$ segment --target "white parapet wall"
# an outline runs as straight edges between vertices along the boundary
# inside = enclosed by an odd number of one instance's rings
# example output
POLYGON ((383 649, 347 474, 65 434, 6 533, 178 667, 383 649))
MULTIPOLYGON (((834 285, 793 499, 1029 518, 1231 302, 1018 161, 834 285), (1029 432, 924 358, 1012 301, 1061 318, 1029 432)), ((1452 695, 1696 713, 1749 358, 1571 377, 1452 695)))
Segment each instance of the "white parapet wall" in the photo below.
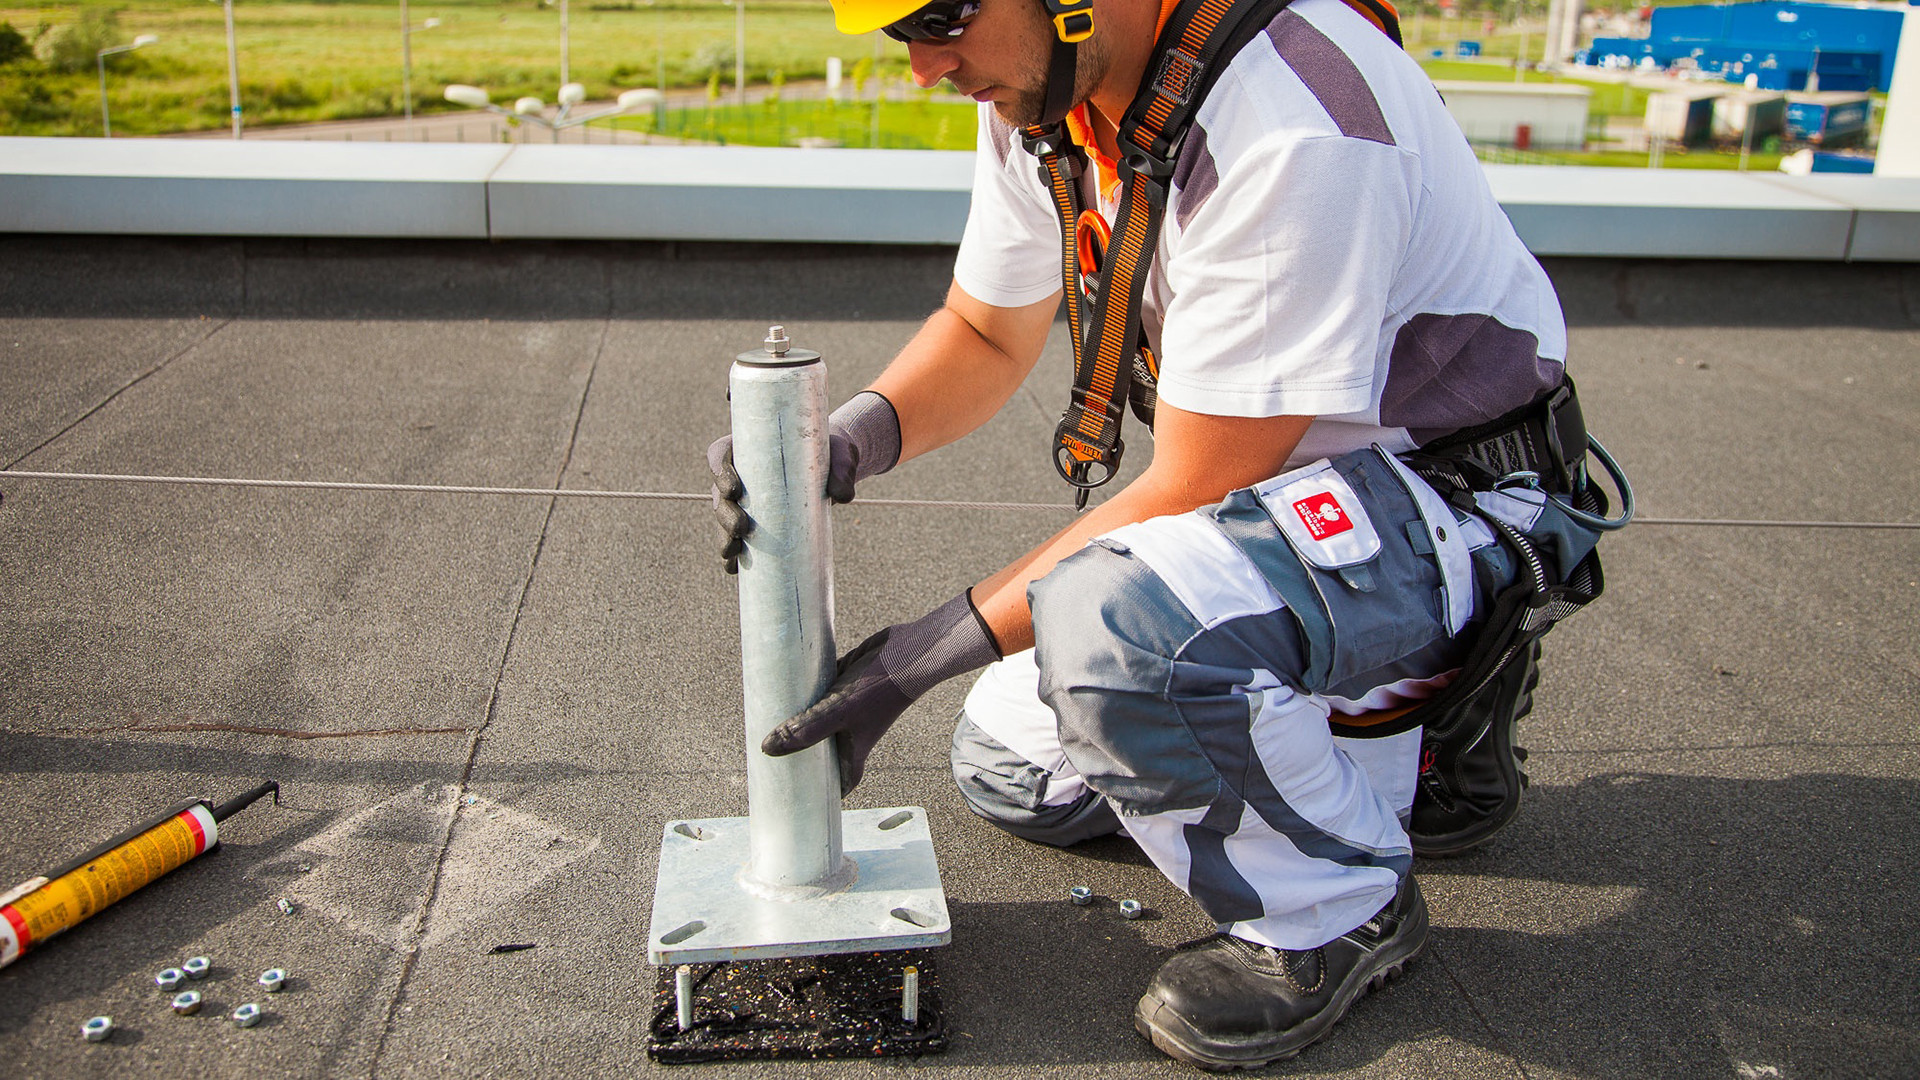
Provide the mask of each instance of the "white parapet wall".
POLYGON ((512 151, 508 146, 310 143, 306 142, 65 138, 0 138, 0 231, 19 232, 242 236, 447 238, 488 236, 487 180, 512 151))
POLYGON ((966 219, 973 166, 972 153, 882 150, 523 145, 489 179, 490 228, 493 238, 661 239, 905 243, 949 243, 957 241, 966 219))
POLYGON ((1536 254, 1559 256, 1819 260, 1920 260, 1920 180, 1871 182, 1877 178, 1833 175, 1790 177, 1780 173, 1490 165, 1485 167, 1493 190, 1521 237, 1536 254))
MULTIPOLYGON (((561 239, 956 244, 966 221, 974 154, 958 152, 536 145, 472 145, 0 138, 0 233, 515 239, 561 239)), ((1557 256, 1920 261, 1920 178, 1490 165, 1485 174, 1522 239, 1538 254, 1557 256)))

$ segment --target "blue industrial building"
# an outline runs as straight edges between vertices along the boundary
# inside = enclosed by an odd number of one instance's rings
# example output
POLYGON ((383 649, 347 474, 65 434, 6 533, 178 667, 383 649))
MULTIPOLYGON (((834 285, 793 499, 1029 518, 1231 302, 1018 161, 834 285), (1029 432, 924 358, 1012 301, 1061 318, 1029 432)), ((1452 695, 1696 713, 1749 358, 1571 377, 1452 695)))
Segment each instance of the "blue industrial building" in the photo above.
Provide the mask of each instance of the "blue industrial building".
POLYGON ((1807 90, 1810 75, 1817 73, 1817 88, 1832 91, 1885 90, 1892 76, 1902 22, 1909 7, 1903 4, 1837 4, 1787 0, 1759 0, 1755 2, 1658 8, 1653 11, 1648 38, 1598 37, 1578 58, 1581 63, 1603 66, 1633 66, 1648 58, 1661 69, 1683 61, 1736 82, 1752 81, 1761 90, 1807 90))

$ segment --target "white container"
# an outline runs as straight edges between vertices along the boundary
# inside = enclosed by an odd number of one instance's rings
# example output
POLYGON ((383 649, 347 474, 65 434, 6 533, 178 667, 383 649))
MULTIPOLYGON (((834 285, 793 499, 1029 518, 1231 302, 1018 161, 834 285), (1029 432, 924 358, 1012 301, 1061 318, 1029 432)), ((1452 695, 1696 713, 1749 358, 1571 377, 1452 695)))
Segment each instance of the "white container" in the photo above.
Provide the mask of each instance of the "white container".
POLYGON ((1783 92, 1742 89, 1734 89, 1714 100, 1712 118, 1712 136, 1717 141, 1739 141, 1749 136, 1755 141, 1784 133, 1786 114, 1786 96, 1783 92))
POLYGON ((1514 84, 1468 81, 1436 81, 1435 86, 1440 91, 1447 108, 1470 142, 1506 146, 1518 143, 1516 134, 1521 127, 1528 128, 1530 146, 1541 149, 1581 149, 1584 144, 1591 91, 1589 87, 1558 84, 1514 84))
POLYGON ((1731 88, 1692 86, 1681 86, 1651 94, 1646 102, 1645 125, 1648 136, 1672 143, 1691 144, 1705 141, 1711 134, 1716 99, 1732 92, 1731 88))

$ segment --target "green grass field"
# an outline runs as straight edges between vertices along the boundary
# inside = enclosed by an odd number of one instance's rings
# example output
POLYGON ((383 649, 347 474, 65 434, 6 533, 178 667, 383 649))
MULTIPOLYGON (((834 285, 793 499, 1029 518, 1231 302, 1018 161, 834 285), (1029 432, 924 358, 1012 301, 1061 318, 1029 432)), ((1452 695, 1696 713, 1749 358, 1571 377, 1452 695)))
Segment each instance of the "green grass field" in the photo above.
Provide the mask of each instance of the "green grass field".
MULTIPOLYGON (((616 124, 625 129, 726 145, 799 145, 803 138, 825 139, 847 147, 962 150, 974 148, 975 113, 972 105, 934 102, 832 103, 821 101, 801 101, 758 105, 668 110, 662 123, 656 125, 651 117, 620 119, 616 124)), ((1649 155, 1639 151, 1546 151, 1514 152, 1500 148, 1486 148, 1481 156, 1489 162, 1645 168, 1649 155)), ((1681 149, 1669 147, 1662 156, 1663 168, 1730 170, 1739 169, 1738 151, 1705 148, 1681 149)), ((1746 165, 1750 171, 1776 171, 1782 154, 1753 151, 1746 165)))
POLYGON ((800 145, 803 139, 825 140, 842 146, 897 149, 972 150, 975 146, 977 108, 971 103, 868 101, 838 103, 810 100, 667 111, 663 123, 655 125, 650 118, 623 118, 616 123, 624 128, 673 137, 732 145, 800 145))
MULTIPOLYGON (((402 28, 398 3, 331 0, 255 4, 240 0, 234 5, 243 112, 249 125, 393 115, 402 112, 402 28)), ((734 67, 735 10, 716 0, 569 1, 570 76, 598 99, 634 87, 704 85, 715 72, 730 89, 734 67)), ((115 134, 142 134, 225 127, 229 119, 223 8, 203 0, 136 0, 118 8, 118 41, 155 33, 158 44, 110 59, 108 82, 115 134)), ((558 0, 415 0, 408 13, 413 26, 437 17, 440 26, 412 34, 415 112, 450 109, 439 94, 449 82, 482 85, 498 100, 530 95, 553 101, 560 79, 561 40, 558 0)), ((823 78, 828 56, 872 63, 874 40, 840 36, 820 0, 754 0, 745 11, 748 80, 823 78)), ((84 69, 62 74, 33 59, 0 66, 0 134, 99 135, 98 83, 89 48, 84 69)), ((0 7, 0 19, 32 41, 77 22, 77 5, 48 3, 35 7, 0 7)), ((882 70, 904 68, 905 48, 886 41, 882 70)))
MULTIPOLYGON (((784 101, 741 107, 721 104, 734 79, 735 9, 723 0, 569 0, 570 76, 598 100, 635 87, 708 87, 709 107, 669 110, 659 124, 662 135, 730 144, 789 145, 811 138, 852 146, 965 149, 973 143, 972 106, 943 104, 911 92, 900 103, 784 101)), ((102 121, 93 47, 154 33, 159 43, 109 60, 108 95, 117 136, 223 129, 229 120, 223 8, 205 0, 132 0, 112 6, 69 2, 0 7, 0 22, 12 26, 38 54, 7 60, 5 29, 0 29, 0 135, 98 135, 102 121), (63 34, 66 71, 57 61, 63 34)), ((395 0, 236 0, 235 15, 243 114, 247 126, 400 115, 402 111, 401 12, 395 0)), ((561 79, 560 0, 411 0, 408 17, 415 28, 437 18, 439 26, 412 34, 414 112, 454 111, 440 93, 449 82, 483 85, 498 102, 528 95, 552 101, 561 79)), ((904 47, 876 35, 854 40, 838 35, 824 0, 752 0, 744 10, 748 82, 821 79, 829 56, 841 56, 858 96, 870 97, 881 82, 896 91, 906 86, 904 47)), ((1402 4, 1408 49, 1436 80, 1514 81, 1512 66, 1450 59, 1460 38, 1479 41, 1484 58, 1537 56, 1540 40, 1498 21, 1488 34, 1485 13, 1443 19, 1436 8, 1402 4)), ((1618 84, 1590 83, 1590 117, 1643 116, 1648 92, 1618 84)), ((1668 154, 1668 167, 1734 168, 1736 154, 1668 154)), ((1548 155, 1568 163, 1645 165, 1644 154, 1606 153, 1548 155)), ((652 131, 654 117, 620 120, 622 126, 652 131)), ((1526 70, 1528 82, 1580 82, 1526 70)), ((1778 156, 1754 155, 1750 168, 1772 167, 1778 156)))
MULTIPOLYGON (((1618 83, 1588 81, 1529 70, 1521 73, 1521 81, 1532 84, 1563 84, 1589 87, 1592 92, 1589 102, 1589 117, 1595 119, 1614 116, 1643 117, 1650 91, 1618 83)), ((1493 64, 1467 61, 1422 58, 1422 65, 1430 77, 1438 81, 1456 80, 1512 83, 1516 81, 1514 70, 1493 64)))
MULTIPOLYGON (((1516 152, 1500 148, 1484 148, 1479 152, 1483 161, 1499 164, 1511 163, 1631 168, 1647 168, 1650 156, 1644 151, 1607 150, 1599 151, 1538 151, 1516 152)), ((1661 169, 1736 170, 1740 167, 1738 151, 1702 147, 1686 151, 1667 148, 1662 158, 1661 169)), ((1748 156, 1747 171, 1764 172, 1777 171, 1783 155, 1755 150, 1748 156)))

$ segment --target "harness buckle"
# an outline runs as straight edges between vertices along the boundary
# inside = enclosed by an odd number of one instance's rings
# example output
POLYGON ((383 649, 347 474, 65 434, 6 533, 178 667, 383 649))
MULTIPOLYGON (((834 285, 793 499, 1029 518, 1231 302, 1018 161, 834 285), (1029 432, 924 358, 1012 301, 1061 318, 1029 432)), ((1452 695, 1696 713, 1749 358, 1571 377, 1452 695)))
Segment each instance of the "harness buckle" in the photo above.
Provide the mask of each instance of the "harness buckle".
POLYGON ((1071 409, 1056 428, 1053 459, 1057 472, 1070 484, 1083 492, 1080 500, 1084 503, 1084 492, 1110 482, 1117 473, 1119 464, 1124 452, 1124 440, 1115 437, 1110 447, 1086 440, 1077 434, 1078 426, 1073 420, 1071 409))
POLYGON ((1070 44, 1080 42, 1091 36, 1095 27, 1091 0, 1044 0, 1059 41, 1070 44))
POLYGON ((1054 17, 1057 38, 1061 41, 1069 43, 1076 43, 1090 37, 1094 29, 1094 21, 1091 12, 1069 12, 1054 17))
POLYGON ((1064 124, 1055 124, 1050 126, 1040 125, 1024 127, 1020 132, 1023 147, 1035 157, 1043 159, 1049 155, 1057 155, 1063 159, 1062 164, 1073 159, 1073 155, 1063 153, 1064 147, 1070 144, 1064 124))
POLYGON ((1155 188, 1154 195, 1163 202, 1175 168, 1175 161, 1172 154, 1162 156, 1123 137, 1118 140, 1118 148, 1122 151, 1121 165, 1155 188))

